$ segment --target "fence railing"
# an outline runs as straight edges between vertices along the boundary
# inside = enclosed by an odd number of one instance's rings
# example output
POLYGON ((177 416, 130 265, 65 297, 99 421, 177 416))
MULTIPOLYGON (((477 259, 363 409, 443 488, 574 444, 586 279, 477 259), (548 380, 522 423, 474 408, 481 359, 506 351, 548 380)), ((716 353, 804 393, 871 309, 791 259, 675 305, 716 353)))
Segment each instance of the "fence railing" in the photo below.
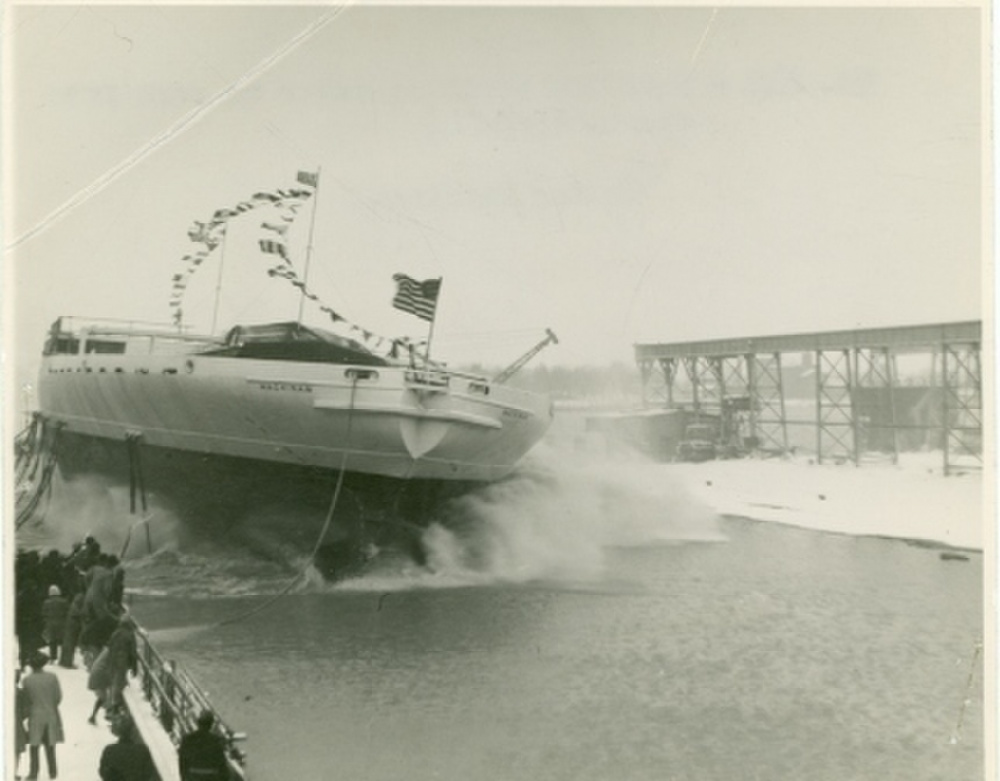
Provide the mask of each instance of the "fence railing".
POLYGON ((147 633, 139 627, 136 633, 139 667, 138 675, 143 694, 174 744, 178 746, 182 737, 196 728, 198 716, 205 710, 212 712, 215 717, 214 731, 223 738, 232 781, 246 781, 246 754, 241 745, 246 739, 246 735, 231 729, 222 719, 211 703, 205 691, 190 675, 171 660, 165 660, 150 642, 147 633))

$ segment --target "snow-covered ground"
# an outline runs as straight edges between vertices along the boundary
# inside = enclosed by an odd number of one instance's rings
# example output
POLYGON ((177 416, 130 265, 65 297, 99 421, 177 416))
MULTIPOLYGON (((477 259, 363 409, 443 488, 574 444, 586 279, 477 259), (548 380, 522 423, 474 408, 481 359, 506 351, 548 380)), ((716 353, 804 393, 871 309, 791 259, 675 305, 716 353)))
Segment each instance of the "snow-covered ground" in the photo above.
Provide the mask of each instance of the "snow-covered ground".
POLYGON ((944 477, 941 453, 902 453, 898 466, 890 463, 836 464, 817 464, 807 459, 742 459, 663 465, 692 492, 717 512, 833 532, 930 541, 961 548, 984 549, 997 518, 985 491, 992 476, 986 469, 967 469, 944 477))

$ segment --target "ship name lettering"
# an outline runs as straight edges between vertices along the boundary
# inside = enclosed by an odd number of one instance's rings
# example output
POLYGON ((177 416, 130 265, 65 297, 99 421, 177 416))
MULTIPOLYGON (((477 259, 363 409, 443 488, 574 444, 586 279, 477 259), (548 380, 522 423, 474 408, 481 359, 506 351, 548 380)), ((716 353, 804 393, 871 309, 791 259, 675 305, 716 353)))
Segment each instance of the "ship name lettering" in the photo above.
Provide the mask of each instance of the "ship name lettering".
POLYGON ((258 385, 261 390, 280 391, 289 390, 299 392, 312 392, 312 386, 305 384, 286 383, 280 382, 259 382, 258 385))

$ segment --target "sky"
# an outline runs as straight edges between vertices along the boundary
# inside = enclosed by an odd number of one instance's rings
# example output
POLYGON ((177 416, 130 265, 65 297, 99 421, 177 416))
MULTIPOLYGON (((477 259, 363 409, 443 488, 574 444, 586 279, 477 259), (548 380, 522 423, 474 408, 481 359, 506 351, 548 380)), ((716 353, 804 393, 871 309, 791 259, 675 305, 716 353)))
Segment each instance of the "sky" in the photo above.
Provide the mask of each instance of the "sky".
MULTIPOLYGON (((433 338, 433 355, 452 364, 506 365, 553 330, 561 340, 536 359, 550 365, 632 364, 634 344, 981 319, 985 315, 985 16, 979 6, 924 7, 556 6, 231 6, 7 5, 4 23, 4 283, 7 369, 20 388, 33 380, 46 329, 60 314, 170 322, 171 280, 194 247, 186 234, 191 224, 259 192, 295 186, 297 170, 320 171, 319 189, 290 231, 290 251, 301 274, 313 224, 308 286, 325 304, 371 334, 428 338, 427 323, 392 308, 393 273, 443 280, 433 338)), ((197 331, 297 317, 300 298, 287 281, 267 277, 257 213, 232 221, 225 245, 193 274, 184 299, 185 324, 197 331)), ((327 328, 324 312, 307 306, 304 321, 327 328)))

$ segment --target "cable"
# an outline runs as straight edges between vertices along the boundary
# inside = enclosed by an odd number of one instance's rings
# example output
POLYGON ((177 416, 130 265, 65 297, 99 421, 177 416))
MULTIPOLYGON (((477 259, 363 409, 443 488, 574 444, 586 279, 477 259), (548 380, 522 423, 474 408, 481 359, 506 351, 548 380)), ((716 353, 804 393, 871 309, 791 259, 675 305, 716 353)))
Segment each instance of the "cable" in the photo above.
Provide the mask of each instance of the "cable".
POLYGON ((35 225, 14 239, 5 249, 10 250, 35 237, 64 216, 96 195, 151 154, 193 125, 216 107, 247 87, 276 65, 301 45, 314 36, 346 10, 347 5, 340 5, 329 10, 263 60, 213 96, 197 106, 79 191, 35 225))
POLYGON ((250 617, 263 610, 290 592, 293 587, 304 577, 309 567, 313 565, 319 550, 332 522, 339 500, 344 480, 351 441, 357 384, 360 377, 355 373, 352 378, 350 404, 348 412, 347 431, 337 482, 331 500, 322 528, 308 560, 301 569, 286 585, 283 589, 261 604, 237 616, 217 622, 211 627, 220 627, 236 623, 250 617))
POLYGON ((57 457, 56 450, 59 431, 62 425, 57 423, 51 429, 44 427, 34 452, 34 463, 30 479, 34 479, 39 465, 43 462, 41 474, 30 495, 25 499, 23 494, 15 499, 16 512, 15 523, 15 530, 19 529, 32 519, 44 495, 51 496, 52 478, 57 466, 57 457), (46 434, 50 429, 52 433, 47 437, 48 443, 46 445, 46 434), (17 499, 21 499, 21 506, 17 507, 17 499))

